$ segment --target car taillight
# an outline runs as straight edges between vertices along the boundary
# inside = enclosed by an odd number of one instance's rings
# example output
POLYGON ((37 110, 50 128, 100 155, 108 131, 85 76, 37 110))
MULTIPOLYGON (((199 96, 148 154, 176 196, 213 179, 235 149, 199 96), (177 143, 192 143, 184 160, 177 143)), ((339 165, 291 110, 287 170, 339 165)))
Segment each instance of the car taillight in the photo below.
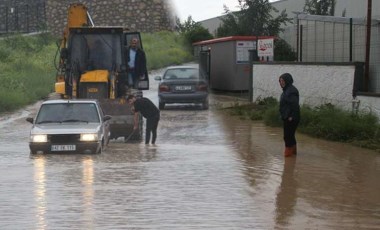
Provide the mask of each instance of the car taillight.
POLYGON ((208 88, 206 84, 199 84, 197 87, 198 91, 208 91, 208 88))
POLYGON ((170 90, 169 86, 168 86, 164 84, 163 84, 159 86, 159 92, 169 92, 170 90))

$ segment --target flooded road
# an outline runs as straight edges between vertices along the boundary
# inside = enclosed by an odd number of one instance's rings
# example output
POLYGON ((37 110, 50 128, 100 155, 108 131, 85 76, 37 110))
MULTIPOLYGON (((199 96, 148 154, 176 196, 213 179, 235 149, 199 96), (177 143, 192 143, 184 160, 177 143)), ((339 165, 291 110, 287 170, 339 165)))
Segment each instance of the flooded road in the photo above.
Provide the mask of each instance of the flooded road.
MULTIPOLYGON (((283 146, 281 129, 266 127, 262 123, 241 120, 237 117, 231 117, 216 108, 222 103, 235 103, 235 99, 213 94, 210 103, 210 110, 204 111, 197 107, 170 105, 162 111, 158 131, 157 146, 134 142, 126 143, 121 139, 111 141, 107 149, 101 155, 42 155, 30 156, 27 142, 30 125, 24 119, 34 113, 38 104, 0 118, 0 205, 0 229, 290 229, 380 229, 380 154, 348 145, 324 141, 297 134, 299 154, 296 158, 283 159, 283 146)), ((143 94, 157 104, 156 82, 151 82, 151 90, 143 94)))

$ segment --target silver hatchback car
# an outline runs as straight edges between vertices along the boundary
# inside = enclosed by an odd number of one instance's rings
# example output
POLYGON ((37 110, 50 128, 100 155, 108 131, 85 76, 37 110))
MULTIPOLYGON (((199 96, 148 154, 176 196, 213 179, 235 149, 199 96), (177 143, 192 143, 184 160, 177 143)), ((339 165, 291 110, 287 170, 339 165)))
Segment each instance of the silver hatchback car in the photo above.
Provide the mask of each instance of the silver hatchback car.
POLYGON ((31 154, 42 153, 73 153, 71 152, 90 154, 97 153, 101 153, 104 147, 109 141, 109 125, 108 121, 111 117, 103 114, 102 110, 97 100, 87 99, 81 100, 50 100, 43 102, 35 118, 30 117, 25 120, 33 124, 30 133, 29 145, 31 154))
POLYGON ((160 110, 165 108, 165 104, 174 103, 200 103, 203 109, 209 109, 209 88, 208 83, 204 75, 199 70, 199 68, 191 66, 173 66, 166 69, 163 76, 156 76, 154 79, 160 81, 158 89, 159 105, 160 110))

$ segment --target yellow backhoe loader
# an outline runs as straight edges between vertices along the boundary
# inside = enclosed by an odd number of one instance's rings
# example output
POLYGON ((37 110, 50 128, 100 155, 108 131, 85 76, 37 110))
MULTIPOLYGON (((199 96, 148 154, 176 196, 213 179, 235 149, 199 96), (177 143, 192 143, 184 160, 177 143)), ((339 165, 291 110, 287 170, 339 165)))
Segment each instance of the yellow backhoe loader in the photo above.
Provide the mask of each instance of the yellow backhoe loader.
POLYGON ((121 137, 125 139, 140 140, 142 135, 142 119, 140 116, 140 126, 138 130, 133 131, 133 114, 130 107, 126 102, 125 95, 130 93, 134 94, 138 97, 142 97, 142 90, 149 90, 149 80, 147 71, 144 77, 140 78, 136 89, 127 85, 127 66, 125 54, 128 43, 134 37, 138 38, 142 49, 141 37, 139 32, 128 32, 128 30, 122 27, 99 27, 95 26, 85 5, 77 3, 70 5, 68 11, 67 24, 64 30, 62 40, 59 45, 59 62, 56 57, 57 69, 57 73, 55 87, 55 92, 61 95, 62 98, 85 98, 98 99, 105 114, 113 116, 110 123, 111 140, 121 137))

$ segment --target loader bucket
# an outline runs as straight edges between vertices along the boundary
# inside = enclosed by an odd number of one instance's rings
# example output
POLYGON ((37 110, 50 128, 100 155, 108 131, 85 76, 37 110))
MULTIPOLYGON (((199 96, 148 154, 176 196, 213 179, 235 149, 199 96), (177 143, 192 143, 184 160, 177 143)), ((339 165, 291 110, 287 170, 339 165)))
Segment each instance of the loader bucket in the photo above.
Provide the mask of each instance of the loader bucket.
POLYGON ((113 116, 110 122, 110 133, 111 131, 110 139, 117 139, 123 136, 126 141, 129 137, 129 140, 141 140, 142 136, 142 118, 140 115, 139 122, 139 127, 132 135, 134 124, 134 114, 131 110, 131 107, 127 103, 126 98, 119 98, 115 99, 103 99, 99 100, 104 113, 104 114, 113 116))

